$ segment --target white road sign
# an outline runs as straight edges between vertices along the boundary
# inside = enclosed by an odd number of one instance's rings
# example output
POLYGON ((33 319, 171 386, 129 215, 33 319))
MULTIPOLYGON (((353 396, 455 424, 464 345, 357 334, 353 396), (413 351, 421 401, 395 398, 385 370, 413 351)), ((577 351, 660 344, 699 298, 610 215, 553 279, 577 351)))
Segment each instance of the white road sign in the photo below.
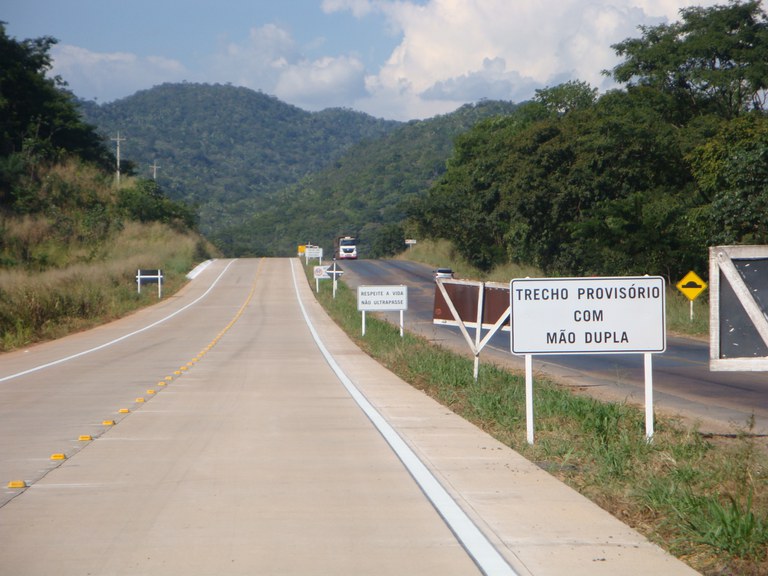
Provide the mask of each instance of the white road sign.
POLYGON ((305 256, 307 260, 315 258, 322 259, 323 255, 323 250, 321 247, 313 246, 305 246, 305 256))
POLYGON ((663 277, 597 277, 593 278, 515 279, 510 284, 511 324, 511 352, 520 355, 623 353, 640 353, 663 352, 666 348, 665 303, 665 285, 663 277))
POLYGON ((407 286, 401 285, 396 285, 392 286, 358 286, 358 311, 394 311, 407 310, 408 306, 407 286))
POLYGON ((328 273, 330 266, 315 266, 313 270, 314 278, 317 279, 329 279, 332 277, 328 273))

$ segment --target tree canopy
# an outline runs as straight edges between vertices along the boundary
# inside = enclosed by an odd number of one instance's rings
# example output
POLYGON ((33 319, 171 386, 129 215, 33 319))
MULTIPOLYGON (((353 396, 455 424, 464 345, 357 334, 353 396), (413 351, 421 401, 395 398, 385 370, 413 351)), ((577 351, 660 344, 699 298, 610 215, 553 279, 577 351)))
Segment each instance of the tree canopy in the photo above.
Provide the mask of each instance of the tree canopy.
POLYGON ((18 41, 8 36, 5 29, 5 23, 0 22, 0 157, 8 157, 14 154, 22 154, 31 159, 55 160, 67 154, 74 154, 88 161, 107 162, 109 157, 100 139, 91 126, 84 123, 70 93, 64 90, 65 83, 58 77, 49 78, 47 74, 51 67, 50 49, 57 41, 47 36, 36 39, 18 41))
POLYGON ((411 214, 423 234, 453 239, 460 254, 485 269, 509 260, 541 267, 546 273, 566 275, 662 274, 674 279, 692 268, 706 270, 707 246, 714 243, 765 242, 768 231, 768 181, 766 137, 765 91, 768 80, 768 39, 766 17, 757 1, 705 8, 695 7, 680 10, 681 22, 641 28, 642 38, 625 40, 613 47, 625 60, 614 68, 612 76, 627 87, 598 96, 594 89, 578 81, 538 91, 535 100, 505 118, 485 121, 460 137, 446 173, 415 206, 411 214))
POLYGON ((761 0, 751 0, 704 8, 696 6, 680 9, 680 22, 655 26, 641 26, 642 37, 625 40, 613 46, 617 54, 625 59, 609 73, 617 82, 649 86, 670 96, 675 102, 678 114, 684 118, 703 113, 712 113, 729 119, 749 110, 764 110, 768 83, 768 22, 761 6, 761 0))

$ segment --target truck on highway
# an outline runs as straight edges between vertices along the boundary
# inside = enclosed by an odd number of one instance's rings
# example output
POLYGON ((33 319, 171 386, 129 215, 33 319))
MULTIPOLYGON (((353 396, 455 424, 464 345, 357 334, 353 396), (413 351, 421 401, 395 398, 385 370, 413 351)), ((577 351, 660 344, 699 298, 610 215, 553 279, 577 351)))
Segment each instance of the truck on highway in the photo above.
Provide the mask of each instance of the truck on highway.
POLYGON ((335 255, 337 259, 357 259, 358 255, 357 248, 357 239, 352 236, 344 235, 346 236, 340 236, 335 239, 334 248, 335 255))

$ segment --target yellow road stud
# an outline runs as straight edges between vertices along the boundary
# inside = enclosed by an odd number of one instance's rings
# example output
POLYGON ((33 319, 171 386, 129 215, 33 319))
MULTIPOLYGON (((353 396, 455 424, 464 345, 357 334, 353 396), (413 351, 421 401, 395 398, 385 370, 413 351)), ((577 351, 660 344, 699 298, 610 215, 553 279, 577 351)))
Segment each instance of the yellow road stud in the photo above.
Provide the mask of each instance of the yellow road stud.
POLYGON ((7 488, 15 489, 27 487, 26 482, 22 480, 12 480, 14 481, 10 481, 7 485, 7 488))
POLYGON ((155 390, 153 389, 149 389, 145 392, 150 395, 155 394, 155 390))
POLYGON ((135 401, 138 403, 144 403, 145 401, 146 400, 142 397, 139 397, 138 399, 137 397, 135 401))
POLYGON ((126 408, 122 408, 120 409, 119 409, 118 413, 123 414, 130 413, 130 410, 126 408))
POLYGON ((51 461, 52 460, 64 460, 66 459, 66 455, 62 453, 55 453, 50 456, 51 461))
POLYGON ((102 423, 102 425, 107 426, 111 426, 115 425, 115 421, 113 420, 104 420, 102 423))
POLYGON ((78 439, 80 441, 92 441, 92 439, 93 439, 91 435, 80 435, 78 439))

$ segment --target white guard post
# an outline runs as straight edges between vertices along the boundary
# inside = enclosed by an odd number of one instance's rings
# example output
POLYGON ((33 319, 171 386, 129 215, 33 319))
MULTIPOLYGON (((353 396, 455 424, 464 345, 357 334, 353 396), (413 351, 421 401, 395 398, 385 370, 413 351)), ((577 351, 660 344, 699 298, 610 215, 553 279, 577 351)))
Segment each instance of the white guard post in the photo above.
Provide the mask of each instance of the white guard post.
POLYGON ((646 438, 650 441, 653 435, 652 353, 662 353, 666 348, 665 301, 665 285, 663 277, 607 277, 599 278, 515 279, 510 282, 511 333, 510 340, 512 353, 526 356, 526 409, 528 442, 533 445, 534 437, 532 387, 532 355, 638 353, 644 353, 646 438))
POLYGON ((158 269, 139 269, 136 276, 138 293, 141 294, 141 287, 142 283, 156 283, 158 286, 158 299, 162 299, 162 288, 163 278, 162 271, 158 269))
POLYGON ((389 312, 396 311, 400 311, 400 333, 401 339, 404 335, 404 312, 408 307, 408 290, 407 286, 401 285, 394 285, 390 286, 358 286, 357 295, 357 299, 358 311, 362 312, 362 335, 365 335, 366 327, 366 311, 372 311, 389 312))

